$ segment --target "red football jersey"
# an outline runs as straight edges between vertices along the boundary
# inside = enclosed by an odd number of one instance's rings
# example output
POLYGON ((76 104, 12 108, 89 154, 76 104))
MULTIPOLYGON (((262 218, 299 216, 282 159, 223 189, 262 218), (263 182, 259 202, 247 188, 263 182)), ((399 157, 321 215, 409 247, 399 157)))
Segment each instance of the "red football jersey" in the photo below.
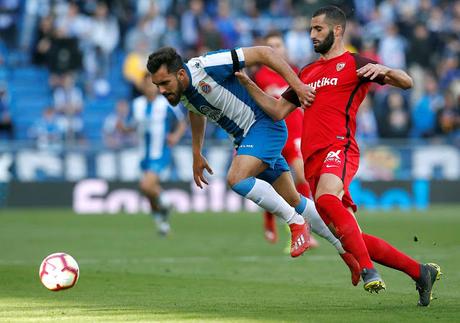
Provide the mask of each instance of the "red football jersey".
MULTIPOLYGON (((308 159, 312 154, 333 144, 357 145, 354 137, 356 129, 356 113, 368 90, 371 81, 367 78, 358 78, 356 70, 368 63, 376 62, 356 54, 346 53, 331 59, 320 59, 304 67, 299 74, 299 78, 306 84, 316 89, 316 95, 313 104, 304 110, 302 141, 302 152, 304 160, 308 159)), ((282 94, 283 98, 296 105, 301 105, 295 92, 289 88, 282 94)), ((383 84, 383 77, 378 77, 372 81, 383 84)))
MULTIPOLYGON (((284 78, 275 71, 263 65, 254 75, 254 80, 258 87, 268 94, 278 98, 285 92, 288 87, 288 83, 286 82, 284 78)), ((301 109, 297 109, 290 113, 285 119, 288 130, 288 142, 292 142, 297 138, 301 138, 302 132, 303 113, 301 109)), ((291 64, 291 68, 297 73, 299 69, 291 64)))

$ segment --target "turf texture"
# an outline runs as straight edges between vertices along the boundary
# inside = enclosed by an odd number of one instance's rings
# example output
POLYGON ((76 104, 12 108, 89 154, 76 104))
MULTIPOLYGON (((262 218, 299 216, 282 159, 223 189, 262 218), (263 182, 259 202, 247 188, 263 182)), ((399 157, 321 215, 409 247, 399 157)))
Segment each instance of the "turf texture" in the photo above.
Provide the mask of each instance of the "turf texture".
POLYGON ((360 212, 359 221, 363 230, 382 237, 420 261, 439 263, 444 274, 434 289, 434 299, 428 308, 416 307, 418 295, 413 282, 405 274, 378 266, 388 289, 379 295, 365 293, 361 283, 357 288, 351 285, 349 272, 333 249, 326 241, 319 239, 321 246, 296 259, 292 259, 283 252, 286 242, 287 234, 282 226, 278 226, 281 238, 278 244, 268 244, 263 238, 260 215, 247 213, 233 214, 222 213, 182 214, 174 215, 172 220, 173 234, 167 238, 158 237, 149 215, 77 215, 68 210, 34 209, 0 209, 0 322, 150 322, 154 321, 227 322, 460 322, 460 206, 443 206, 420 212, 360 212), (81 273, 78 284, 73 289, 51 293, 40 284, 37 271, 41 261, 48 254, 61 251, 71 254, 79 262, 81 273))

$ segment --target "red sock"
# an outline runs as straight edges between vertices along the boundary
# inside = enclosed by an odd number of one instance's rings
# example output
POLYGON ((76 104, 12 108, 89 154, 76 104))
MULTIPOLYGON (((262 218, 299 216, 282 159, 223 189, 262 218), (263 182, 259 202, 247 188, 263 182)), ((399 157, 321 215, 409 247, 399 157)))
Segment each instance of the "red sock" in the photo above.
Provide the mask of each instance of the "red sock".
POLYGON ((362 236, 365 243, 370 256, 372 260, 377 262, 385 266, 399 270, 407 274, 416 281, 420 276, 420 264, 412 258, 398 250, 382 239, 368 234, 362 233, 362 236))
POLYGON ((318 199, 316 205, 318 211, 322 217, 324 213, 331 221, 334 226, 342 244, 345 250, 351 253, 356 259, 360 265, 361 270, 365 268, 370 269, 374 268, 356 220, 343 205, 341 201, 336 196, 329 194, 325 194, 318 199))
POLYGON ((309 186, 307 182, 302 182, 304 183, 298 183, 296 186, 297 191, 305 197, 311 199, 311 191, 309 186))

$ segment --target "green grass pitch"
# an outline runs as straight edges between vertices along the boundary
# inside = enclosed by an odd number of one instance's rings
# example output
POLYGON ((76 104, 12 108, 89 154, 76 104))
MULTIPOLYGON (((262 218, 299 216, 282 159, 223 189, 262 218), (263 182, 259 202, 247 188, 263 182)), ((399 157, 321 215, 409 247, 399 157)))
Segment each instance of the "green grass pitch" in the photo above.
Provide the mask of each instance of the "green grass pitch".
POLYGON ((68 210, 0 210, 0 322, 99 322, 156 321, 295 322, 460 322, 460 207, 434 207, 426 212, 361 213, 358 218, 363 230, 384 238, 422 262, 436 262, 441 265, 444 275, 435 287, 433 303, 427 308, 416 307, 418 295, 413 282, 405 274, 378 266, 388 289, 379 295, 366 293, 360 284, 357 288, 351 285, 348 270, 330 245, 322 239, 320 248, 310 251, 298 259, 292 259, 283 252, 286 241, 286 232, 279 226, 282 238, 278 244, 270 245, 263 240, 260 215, 254 214, 179 214, 172 217, 173 233, 168 239, 159 238, 155 233, 152 221, 147 215, 76 215, 68 210), (39 264, 46 255, 59 251, 69 252, 79 262, 81 273, 79 282, 73 289, 51 293, 40 284, 38 277, 39 264))

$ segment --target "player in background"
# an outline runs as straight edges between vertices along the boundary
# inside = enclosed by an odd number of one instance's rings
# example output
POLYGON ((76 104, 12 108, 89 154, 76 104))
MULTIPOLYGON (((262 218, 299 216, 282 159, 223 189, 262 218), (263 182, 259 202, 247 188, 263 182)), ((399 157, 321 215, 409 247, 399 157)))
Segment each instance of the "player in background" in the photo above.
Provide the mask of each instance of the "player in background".
MULTIPOLYGON (((301 124, 303 117, 303 112, 301 108, 293 110, 285 119, 288 133, 287 141, 282 151, 282 155, 286 160, 292 172, 297 191, 304 196, 310 198, 311 193, 303 172, 303 161, 300 148, 302 129, 299 125, 301 124)), ((256 84, 266 93, 278 99, 284 91, 288 88, 287 82, 278 74, 273 70, 263 64, 254 74, 253 78, 256 84)), ((282 34, 278 31, 270 31, 264 38, 265 44, 271 48, 287 61, 287 57, 286 50, 282 34)), ((272 214, 265 210, 264 215, 264 234, 266 239, 270 242, 275 243, 277 239, 276 217, 272 214)), ((311 235, 310 240, 310 247, 314 247, 318 246, 318 242, 311 235)), ((294 65, 290 65, 294 72, 298 73, 298 68, 294 65)))
POLYGON ((156 86, 152 84, 149 73, 146 73, 143 79, 143 95, 134 99, 132 103, 132 124, 127 125, 119 124, 118 127, 124 131, 137 131, 140 139, 140 148, 141 158, 140 166, 143 173, 139 185, 141 191, 149 201, 153 218, 156 224, 159 235, 166 236, 170 231, 169 217, 170 209, 170 204, 162 193, 162 188, 160 182, 160 174, 172 163, 172 157, 171 148, 179 142, 186 129, 186 124, 183 114, 178 106, 172 107, 164 97, 158 94, 158 90, 156 86))
MULTIPOLYGON (((286 62, 271 47, 260 46, 214 52, 191 59, 185 64, 175 50, 170 47, 162 48, 149 56, 147 68, 152 75, 152 82, 157 85, 160 91, 168 100, 170 104, 174 105, 182 101, 189 111, 192 133, 193 167, 194 179, 197 186, 201 188, 208 182, 203 173, 205 169, 212 175, 212 170, 202 155, 206 118, 211 119, 224 129, 233 139, 236 148, 236 152, 227 175, 227 183, 238 194, 253 201, 266 210, 284 219, 291 229, 291 257, 298 257, 309 247, 309 232, 305 218, 309 222, 313 231, 329 240, 338 248, 343 248, 321 219, 312 201, 299 194, 296 190, 287 163, 280 153, 286 142, 287 133, 284 121, 275 122, 261 110, 233 74, 245 66, 263 64, 280 73, 299 94, 299 101, 307 103, 310 99, 306 87, 298 78, 286 62)), ((350 255, 347 264, 352 272, 352 277, 359 276, 359 268, 355 259, 350 255)))
MULTIPOLYGON (((354 216, 356 209, 348 190, 349 183, 357 171, 359 163, 359 149, 355 139, 356 123, 356 112, 367 93, 371 82, 390 85, 404 89, 412 88, 412 80, 404 71, 390 68, 345 50, 343 39, 346 22, 346 17, 342 10, 334 6, 329 6, 318 9, 314 14, 311 23, 310 35, 315 50, 321 57, 315 62, 304 67, 298 75, 307 86, 312 96, 304 113, 302 143, 302 152, 305 160, 304 170, 321 216, 340 239, 345 249, 353 254, 359 263, 365 291, 376 292, 385 289, 385 285, 371 260, 391 268, 404 272, 414 280, 419 294, 419 305, 426 306, 430 303, 433 284, 441 275, 440 267, 434 263, 422 264, 398 250, 382 239, 362 232, 354 216)), ((280 120, 301 104, 295 92, 289 89, 278 100, 266 94, 243 73, 235 73, 263 109, 275 120, 280 120)))

